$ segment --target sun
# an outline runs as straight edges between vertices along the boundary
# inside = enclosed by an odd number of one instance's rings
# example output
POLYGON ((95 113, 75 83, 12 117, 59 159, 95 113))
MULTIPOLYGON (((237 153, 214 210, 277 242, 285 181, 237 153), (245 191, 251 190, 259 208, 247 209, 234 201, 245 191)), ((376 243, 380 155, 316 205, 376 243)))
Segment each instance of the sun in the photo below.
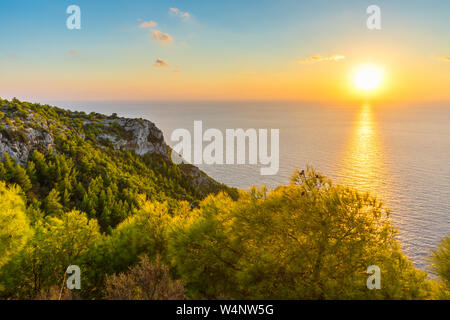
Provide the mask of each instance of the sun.
POLYGON ((381 86, 383 79, 383 72, 381 68, 375 65, 367 64, 361 66, 357 68, 353 76, 353 83, 356 89, 367 92, 371 92, 376 90, 381 86))

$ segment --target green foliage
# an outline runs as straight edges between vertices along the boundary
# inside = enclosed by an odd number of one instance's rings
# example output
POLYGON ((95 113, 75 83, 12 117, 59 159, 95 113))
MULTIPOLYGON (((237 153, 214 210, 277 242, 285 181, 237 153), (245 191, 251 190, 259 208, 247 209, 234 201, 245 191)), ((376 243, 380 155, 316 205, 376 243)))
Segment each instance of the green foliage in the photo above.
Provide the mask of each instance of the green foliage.
POLYGON ((390 224, 387 212, 377 199, 345 186, 332 185, 331 181, 312 170, 305 173, 296 173, 290 186, 282 186, 271 192, 253 189, 251 193, 242 193, 238 201, 234 202, 227 195, 211 196, 202 202, 200 208, 195 213, 198 218, 174 232, 171 247, 172 257, 193 298, 278 299, 415 299, 426 298, 429 290, 425 273, 417 270, 405 257, 394 239, 395 231, 390 224), (383 276, 383 290, 368 290, 366 286, 366 268, 374 264, 381 268, 383 276))
POLYGON ((56 285, 60 287, 64 285, 65 271, 69 265, 79 265, 83 270, 88 268, 83 262, 82 258, 87 252, 100 238, 98 223, 94 219, 89 220, 84 213, 76 211, 70 211, 60 218, 56 217, 49 217, 37 223, 34 227, 34 236, 27 244, 4 268, 0 269, 0 282, 5 286, 0 295, 11 298, 24 298, 31 299, 42 293, 42 289, 47 290, 56 285))
POLYGON ((3 162, 0 162, 0 179, 10 184, 16 184, 20 186, 24 191, 29 191, 32 186, 31 182, 26 170, 21 166, 11 159, 8 154, 4 154, 3 162))
MULTIPOLYGON (((7 128, 2 128, 0 131, 1 134, 7 138, 12 140, 16 140, 21 142, 24 143, 28 142, 28 138, 24 132, 23 131, 6 129, 7 128)), ((18 125, 20 124, 16 121, 15 123, 18 125)))
POLYGON ((432 257, 433 261, 433 268, 435 272, 439 275, 438 293, 438 297, 442 299, 450 299, 450 236, 445 237, 438 247, 433 253, 432 257))
POLYGON ((0 182, 0 268, 16 253, 21 250, 32 233, 28 220, 25 213, 25 204, 19 193, 19 188, 15 187, 9 188, 6 187, 4 182, 0 182))
POLYGON ((125 272, 139 261, 139 256, 144 255, 154 260, 159 255, 164 261, 168 254, 168 235, 178 226, 184 224, 190 217, 190 205, 186 202, 180 202, 178 207, 169 212, 169 208, 167 203, 160 203, 147 201, 142 195, 139 200, 139 209, 135 210, 134 214, 116 227, 109 235, 105 236, 93 246, 85 257, 85 261, 90 267, 86 274, 87 279, 84 291, 85 295, 101 298, 106 275, 111 275, 115 273, 125 272))

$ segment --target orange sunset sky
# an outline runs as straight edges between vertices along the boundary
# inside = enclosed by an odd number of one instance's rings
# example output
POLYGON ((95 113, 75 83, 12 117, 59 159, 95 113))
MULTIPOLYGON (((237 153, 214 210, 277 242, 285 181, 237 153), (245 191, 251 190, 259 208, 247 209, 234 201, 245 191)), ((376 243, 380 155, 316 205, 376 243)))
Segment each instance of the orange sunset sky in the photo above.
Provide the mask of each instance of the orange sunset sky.
POLYGON ((65 25, 68 15, 65 11, 70 2, 43 1, 38 5, 33 0, 0 4, 0 30, 2 41, 0 52, 0 96, 4 98, 16 97, 29 100, 220 100, 293 100, 348 101, 368 98, 380 100, 435 101, 450 101, 450 5, 448 1, 435 1, 431 6, 424 1, 377 1, 381 9, 382 30, 368 30, 366 8, 372 3, 365 1, 316 1, 312 4, 292 1, 230 1, 224 4, 213 1, 136 1, 129 5, 126 1, 78 1, 82 12, 82 30, 68 30, 65 25), (352 77, 359 66, 366 63, 376 65, 383 73, 383 78, 377 90, 367 92, 356 89, 352 77))

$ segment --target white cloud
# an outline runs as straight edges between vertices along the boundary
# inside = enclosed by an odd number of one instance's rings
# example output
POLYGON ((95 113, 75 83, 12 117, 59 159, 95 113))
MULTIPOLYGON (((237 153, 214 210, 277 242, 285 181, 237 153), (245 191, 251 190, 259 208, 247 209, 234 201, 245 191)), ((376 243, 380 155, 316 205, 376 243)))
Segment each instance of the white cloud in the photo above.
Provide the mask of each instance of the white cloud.
POLYGON ((157 58, 154 65, 157 67, 168 67, 169 65, 170 64, 166 61, 160 58, 157 58))
POLYGON ((169 14, 176 16, 184 20, 188 20, 191 16, 188 12, 184 12, 177 8, 170 8, 169 10, 169 14))
POLYGON ((158 24, 156 22, 152 21, 147 21, 149 22, 143 21, 145 22, 141 23, 139 27, 142 28, 152 28, 157 26, 158 24))
POLYGON ((328 61, 337 61, 345 59, 345 56, 341 55, 334 55, 326 57, 324 57, 320 55, 314 55, 316 56, 311 56, 305 59, 299 59, 298 62, 302 64, 308 64, 321 62, 328 61))
POLYGON ((158 30, 153 30, 149 35, 149 37, 153 38, 158 41, 158 42, 163 44, 172 42, 173 40, 172 36, 166 33, 164 33, 158 30))

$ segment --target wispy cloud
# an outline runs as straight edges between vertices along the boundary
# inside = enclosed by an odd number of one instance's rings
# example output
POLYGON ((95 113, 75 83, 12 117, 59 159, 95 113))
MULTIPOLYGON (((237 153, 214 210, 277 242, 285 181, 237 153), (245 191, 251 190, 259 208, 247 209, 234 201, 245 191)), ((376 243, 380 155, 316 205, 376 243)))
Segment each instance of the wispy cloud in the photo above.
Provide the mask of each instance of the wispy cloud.
POLYGON ((71 50, 70 49, 69 54, 73 55, 77 55, 79 53, 78 50, 71 50))
POLYGON ((168 67, 169 65, 170 64, 166 61, 160 58, 157 58, 154 65, 156 66, 154 67, 168 67))
POLYGON ((170 8, 169 10, 169 14, 175 16, 176 16, 184 20, 188 20, 191 16, 190 13, 181 11, 180 9, 176 8, 170 8))
POLYGON ((152 28, 157 26, 158 24, 156 22, 152 21, 148 21, 148 22, 145 21, 141 23, 139 27, 142 28, 152 28))
POLYGON ((345 59, 345 56, 335 54, 337 55, 327 56, 326 57, 319 55, 311 56, 305 59, 299 59, 298 62, 302 64, 309 64, 322 62, 329 61, 337 61, 345 59))
POLYGON ((441 57, 440 60, 448 62, 450 62, 450 56, 443 56, 445 57, 441 57))
POLYGON ((153 30, 149 35, 149 37, 153 38, 159 42, 159 43, 163 44, 167 43, 171 43, 173 40, 172 36, 166 33, 164 33, 158 30, 153 30))

